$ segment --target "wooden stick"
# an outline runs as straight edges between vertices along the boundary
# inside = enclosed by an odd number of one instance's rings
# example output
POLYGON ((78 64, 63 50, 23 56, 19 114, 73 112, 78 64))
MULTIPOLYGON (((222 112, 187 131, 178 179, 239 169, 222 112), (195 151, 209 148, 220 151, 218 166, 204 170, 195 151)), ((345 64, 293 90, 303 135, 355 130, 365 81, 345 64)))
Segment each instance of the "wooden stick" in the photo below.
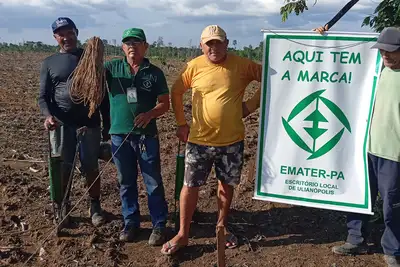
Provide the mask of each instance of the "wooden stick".
POLYGON ((3 252, 12 250, 16 249, 20 249, 22 247, 8 246, 0 246, 0 251, 4 251, 3 252))
POLYGON ((43 229, 50 228, 46 226, 42 226, 44 227, 33 228, 35 229, 30 229, 19 231, 10 232, 6 233, 2 233, 1 232, 0 237, 6 236, 9 236, 23 234, 28 232, 32 232, 37 231, 43 229))
POLYGON ((256 173, 256 169, 257 167, 256 165, 256 161, 254 160, 250 162, 249 167, 249 171, 246 182, 249 181, 253 181, 251 180, 255 177, 256 173))
POLYGON ((225 257, 225 246, 226 242, 225 237, 225 227, 221 226, 217 226, 216 228, 217 242, 217 266, 220 267, 224 267, 226 266, 225 257))
POLYGON ((8 161, 21 162, 36 163, 46 163, 46 161, 40 160, 28 160, 12 159, 3 159, 3 161, 8 161))

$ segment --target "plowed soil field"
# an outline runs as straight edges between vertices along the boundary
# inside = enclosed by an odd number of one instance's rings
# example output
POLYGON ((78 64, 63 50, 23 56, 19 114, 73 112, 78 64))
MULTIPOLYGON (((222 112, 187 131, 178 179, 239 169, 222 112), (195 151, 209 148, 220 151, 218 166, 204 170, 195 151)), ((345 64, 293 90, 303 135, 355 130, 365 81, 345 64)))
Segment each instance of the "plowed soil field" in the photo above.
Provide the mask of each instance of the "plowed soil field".
MULTIPOLYGON (((197 212, 192 224, 189 246, 173 257, 162 256, 159 247, 150 247, 147 242, 151 229, 146 193, 142 179, 138 177, 143 231, 134 243, 121 243, 118 238, 122 225, 121 208, 115 166, 101 161, 102 206, 107 213, 107 223, 96 230, 90 223, 83 179, 76 171, 71 198, 73 206, 77 205, 72 214, 73 225, 60 236, 55 235, 49 191, 47 156, 48 145, 37 103, 40 62, 49 54, 27 53, 0 53, 0 243, 0 266, 136 266, 214 266, 217 260, 215 233, 217 203, 216 198, 216 181, 214 172, 209 178, 207 185, 202 188, 197 212)), ((334 255, 330 248, 346 239, 345 213, 253 200, 255 162, 258 134, 258 111, 246 118, 245 164, 240 186, 236 190, 229 221, 231 230, 239 237, 240 247, 226 251, 227 266, 245 267, 270 266, 282 267, 295 266, 334 266, 338 267, 365 266, 384 266, 379 242, 382 229, 381 225, 372 225, 371 245, 372 253, 364 256, 346 257, 334 255)), ((173 237, 175 162, 177 142, 174 116, 171 110, 158 120, 161 144, 162 171, 170 213, 169 236, 173 237)), ((170 61, 166 64, 153 62, 163 68, 170 86, 184 63, 177 61, 170 61)), ((185 109, 189 120, 191 108, 190 95, 188 91, 185 102, 185 109)), ((257 84, 250 84, 246 98, 253 94, 257 84)))

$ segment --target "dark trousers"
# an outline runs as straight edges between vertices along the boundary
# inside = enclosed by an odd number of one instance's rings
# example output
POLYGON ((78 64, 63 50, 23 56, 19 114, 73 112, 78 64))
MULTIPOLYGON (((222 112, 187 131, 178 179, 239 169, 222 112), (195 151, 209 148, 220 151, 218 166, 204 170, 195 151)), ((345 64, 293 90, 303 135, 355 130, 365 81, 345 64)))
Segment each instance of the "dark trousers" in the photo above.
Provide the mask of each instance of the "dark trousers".
MULTIPOLYGON (((64 192, 66 189, 73 162, 75 156, 77 140, 77 131, 78 127, 64 124, 49 132, 49 139, 51 152, 50 167, 51 199, 56 203, 60 204, 63 198, 64 192)), ((87 185, 89 186, 94 182, 93 186, 89 190, 89 196, 93 199, 99 199, 101 191, 100 178, 96 180, 99 173, 99 166, 98 161, 101 137, 101 129, 97 127, 98 128, 87 128, 84 135, 81 138, 81 143, 79 147, 79 157, 82 168, 86 178, 87 185)))
MULTIPOLYGON (((386 255, 396 256, 400 256, 400 163, 389 160, 368 154, 369 176, 372 204, 373 207, 379 190, 383 201, 383 209, 385 229, 381 239, 381 243, 383 250, 386 255)), ((347 221, 348 233, 347 242, 356 245, 365 242, 368 232, 368 228, 367 224, 370 216, 361 214, 349 214, 347 217, 347 221)))

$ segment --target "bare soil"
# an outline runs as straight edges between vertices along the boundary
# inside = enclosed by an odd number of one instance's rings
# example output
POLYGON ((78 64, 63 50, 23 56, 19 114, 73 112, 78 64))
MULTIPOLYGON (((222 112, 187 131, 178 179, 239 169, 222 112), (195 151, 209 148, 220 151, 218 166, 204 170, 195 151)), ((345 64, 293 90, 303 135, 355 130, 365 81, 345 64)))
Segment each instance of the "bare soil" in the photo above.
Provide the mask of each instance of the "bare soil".
MULTIPOLYGON (((119 243, 118 236, 122 226, 121 208, 115 166, 101 161, 102 171, 102 204, 107 214, 107 223, 96 230, 90 223, 83 180, 76 173, 71 198, 73 205, 78 204, 72 213, 73 225, 70 229, 65 229, 62 236, 57 237, 54 233, 53 217, 48 188, 47 141, 37 103, 40 62, 49 54, 37 53, 0 53, 0 253, 0 266, 187 266, 213 266, 216 262, 216 251, 215 228, 217 204, 216 199, 216 181, 214 173, 209 177, 208 184, 202 188, 197 213, 193 221, 189 246, 171 258, 161 255, 159 247, 150 247, 147 243, 151 227, 147 204, 147 197, 142 180, 139 176, 139 189, 143 232, 135 243, 119 243)), ((371 245, 372 253, 364 256, 348 257, 334 255, 331 251, 332 246, 339 244, 346 238, 345 213, 253 200, 255 165, 258 129, 258 112, 246 118, 245 163, 241 183, 237 190, 233 201, 229 227, 240 238, 240 247, 225 252, 228 266, 246 267, 255 266, 285 267, 290 266, 369 266, 373 267, 384 266, 379 242, 382 231, 382 225, 372 225, 371 245)), ((171 111, 158 120, 161 144, 162 171, 170 213, 170 237, 173 237, 175 162, 177 142, 174 117, 171 111)), ((164 71, 170 86, 184 63, 176 61, 171 61, 164 65, 155 61, 164 71)), ((189 93, 184 107, 189 119, 191 107, 189 93)), ((256 83, 248 87, 247 99, 254 91, 256 83)))

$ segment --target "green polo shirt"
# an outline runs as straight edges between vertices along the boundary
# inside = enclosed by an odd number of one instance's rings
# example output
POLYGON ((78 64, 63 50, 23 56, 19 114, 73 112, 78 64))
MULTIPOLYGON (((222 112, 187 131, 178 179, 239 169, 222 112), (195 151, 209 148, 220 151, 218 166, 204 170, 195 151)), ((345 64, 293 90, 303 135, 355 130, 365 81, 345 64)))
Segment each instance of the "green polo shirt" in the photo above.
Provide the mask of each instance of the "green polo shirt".
MULTIPOLYGON (((132 74, 128 63, 125 56, 123 59, 115 59, 104 63, 106 71, 106 76, 109 92, 108 94, 110 102, 110 117, 111 121, 110 134, 126 134, 130 132, 134 126, 134 120, 137 115, 152 110, 157 104, 157 98, 161 95, 168 94, 169 91, 165 76, 162 70, 149 62, 147 58, 144 59, 137 73, 132 74), (126 92, 128 87, 136 87, 137 93, 137 103, 128 103, 126 92)), ((131 133, 138 134, 154 135, 158 132, 155 118, 144 128, 137 128, 131 133)))
POLYGON ((395 70, 385 67, 382 72, 377 89, 373 115, 370 129, 369 144, 369 152, 374 155, 379 157, 398 162, 400 162, 400 70, 395 70))

